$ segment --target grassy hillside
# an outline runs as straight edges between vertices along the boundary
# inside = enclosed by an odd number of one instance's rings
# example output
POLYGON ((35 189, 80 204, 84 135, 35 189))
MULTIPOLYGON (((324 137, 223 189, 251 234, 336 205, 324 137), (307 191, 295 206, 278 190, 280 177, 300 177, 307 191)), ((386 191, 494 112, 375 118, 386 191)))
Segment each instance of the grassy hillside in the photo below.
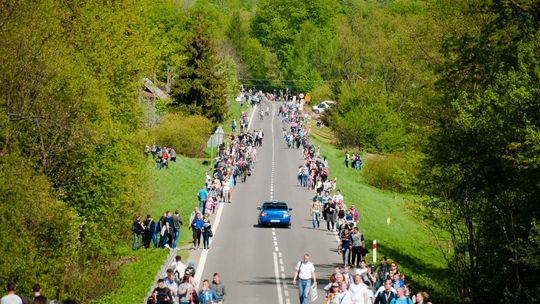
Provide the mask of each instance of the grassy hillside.
MULTIPOLYGON (((337 177, 337 188, 341 190, 348 205, 354 204, 359 209, 359 226, 366 239, 366 243, 371 250, 372 239, 376 239, 378 244, 377 260, 384 255, 390 259, 398 262, 400 268, 413 283, 413 291, 426 290, 439 302, 452 302, 452 299, 447 298, 449 293, 442 288, 446 286, 446 263, 442 254, 430 231, 415 217, 409 206, 414 203, 415 197, 403 195, 374 188, 363 182, 358 171, 351 168, 346 168, 344 164, 344 152, 336 148, 330 143, 332 136, 328 136, 328 129, 324 128, 320 129, 312 128, 312 142, 316 145, 320 145, 321 155, 326 157, 330 165, 330 177, 337 177)), ((365 258, 372 262, 372 252, 365 258)))
MULTIPOLYGON (((152 191, 152 201, 148 202, 147 210, 157 220, 165 210, 173 211, 178 208, 184 221, 184 227, 181 231, 179 242, 179 247, 187 244, 191 238, 186 226, 190 213, 197 202, 196 192, 204 182, 204 173, 207 168, 198 161, 183 157, 179 157, 176 163, 171 163, 168 169, 157 170, 152 162, 148 160, 147 172, 150 176, 150 187, 152 191)), ((149 250, 140 249, 134 253, 131 249, 131 243, 119 245, 119 249, 123 257, 121 261, 124 265, 120 267, 119 287, 112 293, 91 303, 113 304, 140 303, 147 293, 154 280, 156 274, 167 257, 168 251, 163 249, 155 249, 152 244, 149 250)), ((182 256, 185 261, 188 256, 187 251, 180 251, 182 256)), ((145 216, 145 212, 141 212, 141 216, 145 216)))

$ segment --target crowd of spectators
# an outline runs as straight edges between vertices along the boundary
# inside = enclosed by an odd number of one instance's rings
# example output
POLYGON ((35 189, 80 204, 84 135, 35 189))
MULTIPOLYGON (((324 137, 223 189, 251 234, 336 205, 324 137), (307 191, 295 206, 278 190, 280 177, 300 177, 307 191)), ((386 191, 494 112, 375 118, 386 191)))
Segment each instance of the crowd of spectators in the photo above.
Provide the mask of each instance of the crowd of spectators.
MULTIPOLYGON (((231 124, 232 132, 228 139, 218 147, 218 155, 212 164, 210 171, 204 173, 204 181, 197 193, 198 202, 189 216, 189 228, 192 232, 192 250, 202 249, 206 250, 210 249, 210 241, 213 236, 213 231, 210 219, 215 212, 219 204, 230 204, 234 202, 234 188, 239 183, 245 183, 255 168, 255 164, 257 157, 257 148, 263 145, 264 134, 261 129, 249 131, 249 119, 246 112, 242 112, 240 116, 240 129, 236 133, 236 118, 231 124)), ((195 266, 192 262, 185 266, 178 255, 175 261, 167 271, 167 277, 158 280, 157 285, 147 302, 151 304, 178 303, 183 304, 202 303, 222 303, 226 293, 219 274, 215 273, 211 281, 207 279, 203 279, 199 287, 195 281, 195 266)), ((164 231, 163 237, 166 241, 154 242, 160 245, 176 248, 174 221, 167 220, 167 213, 166 211, 164 224, 165 229, 157 222, 156 231, 164 231), (167 227, 172 227, 172 243, 166 243, 169 239, 167 227)), ((253 96, 248 93, 248 101, 253 96)), ((180 221, 180 226, 184 224, 180 221)), ((256 93, 260 97, 260 93, 256 93)))
MULTIPOLYGON (((423 304, 428 303, 428 294, 424 292, 413 293, 404 273, 399 270, 399 265, 394 261, 389 264, 386 257, 382 257, 380 264, 376 267, 368 264, 364 257, 370 252, 366 247, 364 237, 358 225, 359 221, 359 213, 354 205, 347 206, 343 195, 337 186, 337 178, 331 179, 327 160, 320 156, 320 148, 311 144, 309 140, 310 128, 308 124, 308 116, 297 103, 288 100, 280 108, 278 115, 282 116, 283 128, 283 136, 287 147, 302 150, 304 162, 298 166, 297 176, 298 186, 315 192, 310 205, 313 229, 320 229, 320 223, 323 218, 326 222, 326 230, 335 232, 340 241, 336 252, 341 255, 340 265, 329 276, 329 283, 324 289, 326 294, 325 303, 332 304, 411 304, 416 303, 423 304)), ((345 166, 361 170, 362 160, 359 154, 350 155, 347 151, 345 158, 345 166)))
POLYGON ((156 146, 154 143, 152 146, 146 145, 144 151, 145 156, 147 159, 151 156, 156 164, 156 169, 168 168, 169 161, 176 162, 177 156, 176 151, 171 147, 164 147, 156 146))

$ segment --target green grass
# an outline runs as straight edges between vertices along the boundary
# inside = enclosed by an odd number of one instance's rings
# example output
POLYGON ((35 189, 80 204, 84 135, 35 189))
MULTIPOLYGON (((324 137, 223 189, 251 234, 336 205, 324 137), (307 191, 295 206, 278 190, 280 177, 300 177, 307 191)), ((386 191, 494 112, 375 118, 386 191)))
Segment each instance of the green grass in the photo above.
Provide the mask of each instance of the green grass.
MULTIPOLYGON (((156 220, 167 210, 172 212, 178 208, 184 222, 179 241, 179 248, 187 244, 191 238, 187 228, 189 216, 194 207, 198 204, 196 192, 204 184, 204 173, 208 168, 198 161, 183 157, 178 157, 177 162, 170 164, 169 169, 157 170, 153 162, 149 160, 147 168, 150 182, 149 186, 152 192, 152 200, 148 203, 147 210, 156 220)), ((131 251, 131 244, 121 244, 118 249, 124 263, 120 268, 120 275, 117 279, 120 283, 118 288, 113 292, 93 301, 94 304, 110 304, 141 303, 149 290, 157 273, 167 257, 168 251, 161 249, 155 249, 151 244, 151 249, 147 251, 143 249, 136 252, 131 251)), ((180 254, 186 262, 189 254, 181 249, 180 254)))
MULTIPOLYGON (((366 239, 366 244, 371 251, 372 240, 376 239, 378 244, 377 259, 385 255, 390 259, 397 261, 408 280, 412 280, 413 291, 425 290, 432 294, 439 303, 450 303, 455 300, 449 297, 449 292, 444 288, 448 285, 446 262, 432 234, 410 210, 408 206, 414 203, 415 197, 382 190, 367 185, 356 170, 350 168, 346 168, 343 162, 344 152, 335 148, 330 142, 331 136, 326 136, 328 131, 323 129, 312 132, 312 144, 320 145, 321 155, 327 157, 329 164, 331 177, 337 177, 337 188, 341 190, 347 205, 355 205, 359 212, 359 226, 366 239), (390 224, 386 223, 390 218, 390 224)), ((372 262, 372 251, 366 258, 368 262, 372 262)))

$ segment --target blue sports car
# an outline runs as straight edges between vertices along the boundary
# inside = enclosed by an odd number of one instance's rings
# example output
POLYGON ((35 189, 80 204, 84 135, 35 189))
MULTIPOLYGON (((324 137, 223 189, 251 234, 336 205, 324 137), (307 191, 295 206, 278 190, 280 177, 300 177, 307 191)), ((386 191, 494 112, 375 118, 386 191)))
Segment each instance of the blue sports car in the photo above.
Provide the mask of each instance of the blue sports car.
POLYGON ((258 226, 267 225, 276 225, 290 227, 291 225, 291 214, 292 208, 288 207, 287 203, 278 201, 272 201, 268 202, 264 202, 261 207, 258 207, 257 210, 260 210, 258 218, 258 226))

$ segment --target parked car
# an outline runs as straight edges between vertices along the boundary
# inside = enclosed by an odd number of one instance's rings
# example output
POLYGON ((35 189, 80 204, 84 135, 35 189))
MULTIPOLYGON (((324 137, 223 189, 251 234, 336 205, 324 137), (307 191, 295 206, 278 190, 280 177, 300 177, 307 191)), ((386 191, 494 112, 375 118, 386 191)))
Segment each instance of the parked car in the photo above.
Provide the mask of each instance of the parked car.
POLYGON ((317 105, 313 106, 312 110, 314 111, 312 112, 319 114, 323 112, 336 105, 336 102, 334 101, 328 100, 322 102, 317 105))
POLYGON ((271 201, 267 202, 264 202, 261 207, 256 208, 260 211, 258 217, 258 225, 261 226, 266 225, 270 225, 283 226, 290 227, 292 218, 291 214, 292 208, 289 208, 286 202, 278 201, 271 201))

